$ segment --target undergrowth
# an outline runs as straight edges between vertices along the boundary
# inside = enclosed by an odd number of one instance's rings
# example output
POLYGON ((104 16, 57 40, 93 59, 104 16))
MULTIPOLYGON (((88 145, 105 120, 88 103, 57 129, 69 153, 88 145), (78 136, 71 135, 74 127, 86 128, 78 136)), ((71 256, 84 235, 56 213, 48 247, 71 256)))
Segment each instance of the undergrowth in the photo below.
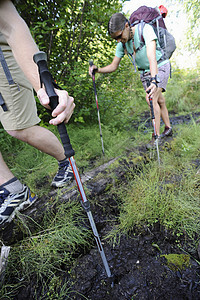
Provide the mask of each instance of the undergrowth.
MULTIPOLYGON (((0 291, 1 299, 6 296, 7 296, 9 300, 9 295, 13 297, 16 290, 20 288, 22 282, 32 285, 31 282, 34 277, 34 285, 40 287, 40 294, 42 289, 49 291, 52 285, 55 280, 60 281, 59 274, 69 272, 75 258, 76 251, 85 251, 82 249, 91 247, 91 233, 84 224, 85 216, 79 205, 73 202, 67 202, 69 203, 60 204, 56 213, 51 212, 47 212, 44 217, 43 222, 39 224, 35 223, 35 233, 30 235, 11 247, 11 254, 9 257, 5 280, 7 283, 0 291), (49 287, 45 289, 45 281, 48 281, 49 287), (12 281, 12 285, 8 284, 12 281), (13 278, 15 279, 13 283, 13 278)), ((18 222, 24 222, 22 218, 18 214, 18 222)), ((59 289, 64 290, 64 285, 59 287, 59 289)), ((21 225, 26 227, 26 223, 21 225)))
MULTIPOLYGON (((157 161, 152 161, 142 167, 141 171, 136 174, 129 174, 125 186, 121 182, 117 192, 120 212, 118 225, 108 236, 113 237, 117 234, 128 233, 135 228, 139 229, 145 226, 152 226, 158 222, 178 236, 187 236, 195 242, 194 237, 200 235, 200 227, 199 218, 200 210, 199 193, 200 179, 196 172, 195 162, 199 159, 200 140, 199 135, 200 127, 194 122, 190 125, 176 126, 176 135, 170 149, 161 151, 161 167, 158 167, 157 161)), ((77 249, 89 248, 91 243, 91 236, 84 224, 85 216, 78 204, 59 204, 57 213, 47 213, 40 224, 35 224, 35 233, 26 228, 26 237, 12 246, 6 273, 5 282, 0 291, 1 299, 14 299, 19 289, 26 285, 30 285, 37 295, 37 288, 48 299, 56 299, 58 293, 65 295, 69 292, 66 282, 61 281, 60 274, 65 271, 70 273, 70 268, 75 258, 77 249)), ((137 88, 138 74, 133 76, 132 82, 131 76, 124 78, 120 89, 118 89, 120 74, 118 74, 117 81, 111 86, 103 86, 99 96, 100 113, 102 113, 102 133, 104 142, 105 154, 103 158, 98 123, 78 122, 67 125, 71 143, 75 151, 75 159, 80 172, 102 164, 108 160, 147 142, 151 137, 151 130, 145 130, 146 119, 140 122, 140 114, 148 109, 145 99, 145 95, 141 87, 137 88), (133 119, 138 122, 138 127, 133 128, 132 123, 133 119), (131 81, 130 85, 126 84, 128 79, 131 81)), ((31 187, 41 197, 49 193, 51 181, 58 168, 56 160, 29 146, 12 138, 0 128, 0 138, 4 141, 1 145, 1 151, 8 165, 14 174, 22 181, 31 187)), ((170 82, 166 95, 168 110, 177 113, 186 113, 200 109, 198 81, 197 76, 177 71, 170 82)), ((52 131, 58 136, 57 128, 46 126, 52 131)), ((20 223, 20 214, 18 218, 19 225, 25 228, 26 224, 20 223)))
POLYGON ((192 240, 195 245, 199 242, 195 238, 200 235, 200 224, 199 220, 200 210, 199 190, 200 180, 200 176, 197 171, 196 161, 198 166, 199 157, 200 141, 199 136, 200 126, 196 124, 190 125, 183 125, 179 126, 177 135, 171 144, 171 149, 167 149, 160 152, 161 160, 161 166, 155 161, 143 166, 141 170, 138 174, 130 174, 125 184, 120 186, 115 193, 117 195, 120 207, 119 223, 113 231, 107 236, 114 238, 118 235, 124 233, 132 232, 134 228, 138 231, 142 230, 145 226, 150 227, 154 225, 158 222, 163 227, 169 230, 178 237, 184 236, 192 240))

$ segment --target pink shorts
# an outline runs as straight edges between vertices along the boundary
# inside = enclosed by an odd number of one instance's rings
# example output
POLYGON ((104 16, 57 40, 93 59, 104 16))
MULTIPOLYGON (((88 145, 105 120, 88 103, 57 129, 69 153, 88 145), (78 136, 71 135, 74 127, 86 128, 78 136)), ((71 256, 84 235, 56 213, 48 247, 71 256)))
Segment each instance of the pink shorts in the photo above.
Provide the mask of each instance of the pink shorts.
MULTIPOLYGON (((159 67, 158 68, 158 76, 160 80, 160 83, 156 84, 158 85, 158 87, 162 88, 162 92, 165 92, 166 90, 167 83, 170 75, 170 70, 171 68, 169 60, 167 63, 159 67)), ((151 76, 150 72, 144 72, 140 74, 140 78, 142 82, 144 88, 146 91, 147 85, 146 81, 149 80, 150 80, 151 76)))

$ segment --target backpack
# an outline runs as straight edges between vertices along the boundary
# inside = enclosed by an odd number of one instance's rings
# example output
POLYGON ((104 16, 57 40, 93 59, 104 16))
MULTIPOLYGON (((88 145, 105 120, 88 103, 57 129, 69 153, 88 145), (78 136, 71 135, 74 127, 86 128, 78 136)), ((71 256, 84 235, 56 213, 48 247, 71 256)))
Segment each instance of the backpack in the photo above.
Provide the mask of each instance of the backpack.
POLYGON ((172 55, 176 48, 175 38, 168 31, 166 27, 162 16, 158 8, 153 8, 145 6, 142 6, 132 13, 129 19, 130 25, 132 27, 138 24, 139 35, 140 41, 140 45, 136 50, 136 52, 142 48, 145 44, 143 36, 143 29, 146 23, 147 23, 153 27, 155 33, 158 38, 158 41, 160 45, 159 51, 160 49, 162 53, 163 54, 161 60, 169 59, 172 55))

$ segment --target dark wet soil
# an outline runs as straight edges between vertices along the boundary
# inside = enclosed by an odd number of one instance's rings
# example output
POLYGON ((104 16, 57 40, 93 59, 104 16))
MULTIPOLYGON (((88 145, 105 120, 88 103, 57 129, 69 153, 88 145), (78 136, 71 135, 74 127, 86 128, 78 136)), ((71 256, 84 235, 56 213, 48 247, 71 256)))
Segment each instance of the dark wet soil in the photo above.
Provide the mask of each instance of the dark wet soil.
POLYGON ((108 261, 111 268, 115 275, 113 288, 108 280, 105 280, 106 276, 104 270, 100 267, 101 261, 99 260, 97 251, 93 250, 87 255, 79 259, 78 264, 73 271, 76 282, 72 287, 71 299, 85 299, 81 294, 87 297, 87 299, 149 299, 170 299, 174 300, 187 299, 200 299, 199 265, 194 259, 190 259, 190 266, 183 270, 172 270, 166 265, 166 261, 161 256, 161 252, 164 254, 174 253, 178 254, 182 253, 175 245, 175 241, 167 238, 165 233, 161 230, 157 231, 154 229, 153 231, 140 236, 129 235, 128 237, 122 236, 119 243, 114 248, 105 244, 105 249, 108 261), (154 245, 159 245, 159 250, 154 245))
MULTIPOLYGON (((67 295, 55 299, 64 299, 121 300, 129 299, 146 300, 196 300, 200 299, 200 267, 198 253, 197 249, 190 248, 189 242, 184 240, 179 242, 179 248, 176 242, 176 237, 169 232, 160 227, 159 224, 150 229, 144 228, 142 232, 138 233, 135 228, 128 236, 122 235, 119 239, 109 244, 104 238, 117 222, 116 218, 119 213, 117 199, 112 195, 101 191, 95 195, 95 203, 92 201, 91 209, 104 249, 113 278, 109 279, 106 273, 98 250, 94 241, 91 249, 85 252, 77 253, 76 263, 69 275, 67 271, 62 273, 63 284, 67 283, 69 289, 67 295), (178 266, 175 264, 168 264, 166 259, 161 256, 165 254, 189 255, 189 265, 178 266)), ((192 119, 196 120, 200 118, 200 113, 180 117, 172 116, 170 117, 172 125, 190 122, 192 119)), ((30 286, 22 288, 16 299, 36 299, 32 292, 34 288, 30 286)), ((51 299, 41 292, 39 290, 37 299, 51 299)), ((144 113, 144 123, 147 116, 144 113)), ((200 162, 196 162, 198 168, 200 162)), ((136 122, 131 125, 136 126, 136 122)))
MULTIPOLYGON (((162 228, 158 225, 150 230, 144 229, 143 233, 138 235, 135 231, 126 236, 121 236, 120 239, 113 244, 108 244, 103 240, 106 257, 114 279, 114 287, 111 283, 106 274, 97 248, 95 247, 86 255, 81 256, 77 261, 77 265, 73 269, 70 281, 71 283, 71 291, 69 299, 113 299, 117 300, 134 299, 143 300, 158 299, 163 300, 200 299, 200 270, 199 259, 197 251, 191 250, 184 240, 181 246, 182 250, 177 246, 175 237, 162 228), (162 254, 185 254, 190 256, 190 262, 189 266, 181 268, 174 268, 167 264, 162 254)), ((117 204, 113 198, 101 195, 97 200, 100 206, 96 209, 92 208, 95 213, 95 220, 100 234, 102 238, 109 232, 116 222, 115 218, 118 213, 117 204), (110 222, 104 222, 107 218, 110 222)), ((170 118, 172 126, 179 124, 191 122, 192 119, 196 120, 200 117, 200 113, 177 117, 171 114, 170 118)), ((147 116, 145 113, 142 119, 147 120, 147 116)), ((138 126, 137 122, 133 125, 138 126)), ((148 127, 148 124, 143 128, 148 127)))

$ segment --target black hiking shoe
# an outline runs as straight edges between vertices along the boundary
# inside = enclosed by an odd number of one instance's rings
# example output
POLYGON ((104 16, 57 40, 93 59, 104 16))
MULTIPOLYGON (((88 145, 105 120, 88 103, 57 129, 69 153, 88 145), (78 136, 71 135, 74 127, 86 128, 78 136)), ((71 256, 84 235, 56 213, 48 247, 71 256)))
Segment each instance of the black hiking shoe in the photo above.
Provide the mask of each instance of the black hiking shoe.
POLYGON ((159 136, 162 138, 163 138, 167 137, 172 136, 173 132, 172 127, 166 127, 165 125, 165 129, 164 132, 159 136))
POLYGON ((17 193, 9 193, 9 191, 8 190, 4 188, 0 190, 0 226, 1 226, 8 222, 11 222, 15 215, 17 211, 23 211, 29 207, 31 205, 37 200, 37 196, 33 193, 30 190, 26 185, 23 185, 23 189, 17 193))
POLYGON ((59 169, 53 180, 51 184, 51 186, 56 187, 62 187, 69 183, 74 179, 74 175, 70 164, 68 159, 67 158, 64 162, 60 163, 59 164, 59 169))

